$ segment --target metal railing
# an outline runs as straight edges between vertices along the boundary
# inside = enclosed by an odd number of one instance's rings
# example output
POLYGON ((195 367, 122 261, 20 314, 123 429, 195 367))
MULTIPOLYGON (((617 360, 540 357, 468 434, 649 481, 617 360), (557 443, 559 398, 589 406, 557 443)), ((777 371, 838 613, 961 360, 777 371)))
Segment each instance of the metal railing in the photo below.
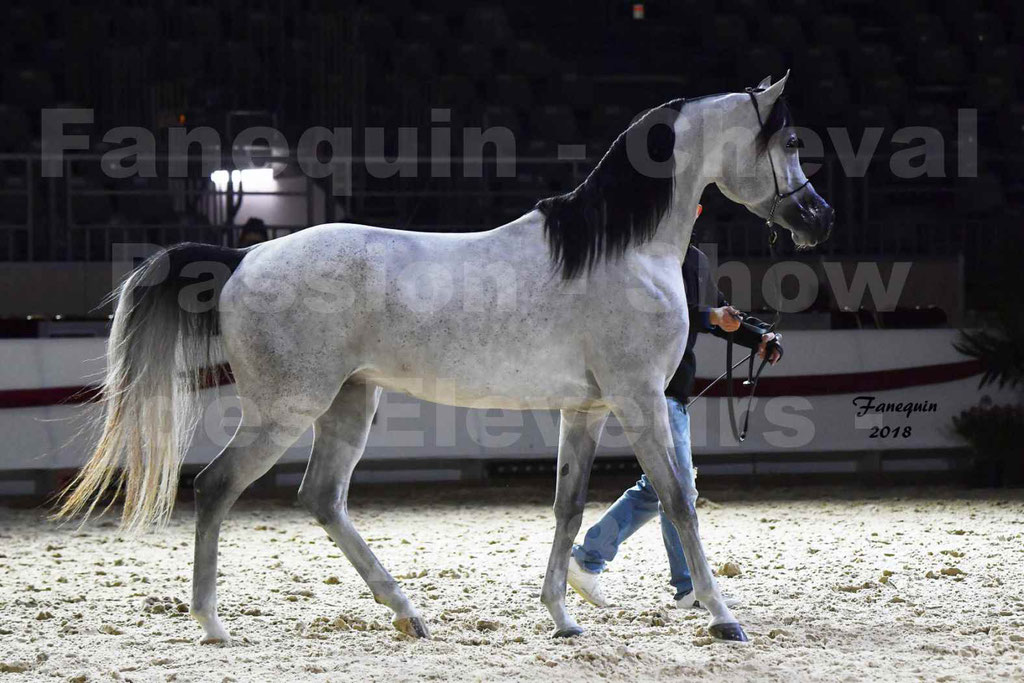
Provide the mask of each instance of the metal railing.
POLYGON ((34 252, 36 233, 36 223, 34 219, 37 203, 37 185, 36 180, 38 176, 36 159, 28 155, 1 154, 0 159, 0 166, 3 170, 3 181, 0 185, 0 261, 20 260, 19 255, 31 256, 34 252))
MULTIPOLYGON (((264 220, 265 238, 283 235, 319 222, 342 220, 409 229, 452 231, 482 230, 499 225, 527 212, 537 199, 569 190, 582 179, 596 161, 529 157, 515 158, 515 177, 502 177, 497 171, 503 159, 485 158, 480 177, 466 177, 466 169, 480 159, 450 158, 451 177, 430 177, 430 158, 408 160, 416 165, 414 177, 375 178, 371 168, 380 158, 356 157, 338 160, 352 171, 343 180, 344 192, 333 192, 330 177, 317 181, 299 173, 297 158, 269 157, 264 160, 280 167, 289 187, 255 191, 235 187, 233 180, 220 188, 207 176, 108 179, 99 172, 100 155, 81 154, 65 158, 63 178, 43 178, 38 155, 2 155, 3 181, 0 185, 0 261, 106 261, 111 259, 111 245, 118 242, 172 243, 189 239, 238 246, 245 230, 238 207, 270 195, 292 203, 286 220, 264 220)), ((955 206, 958 189, 952 179, 880 182, 872 177, 847 178, 836 156, 829 156, 813 179, 819 192, 836 206, 839 221, 831 240, 820 248, 824 253, 873 256, 954 255, 977 250, 977 243, 1008 229, 999 221, 957 216, 943 207, 955 206)), ((705 211, 698 225, 702 237, 719 241, 721 253, 737 257, 765 255, 765 243, 754 218, 742 208, 718 198, 713 190, 705 194, 705 211)), ((166 169, 167 157, 157 158, 157 169, 166 169)))
MULTIPOLYGON (((238 207, 247 198, 272 196, 280 198, 301 197, 305 206, 302 220, 281 224, 262 222, 263 240, 277 237, 312 225, 312 179, 303 178, 306 187, 300 191, 282 189, 256 191, 237 188, 229 173, 226 185, 220 189, 210 177, 195 175, 183 178, 162 177, 117 181, 103 185, 98 182, 82 182, 89 177, 81 172, 82 165, 98 163, 101 157, 81 154, 64 161, 64 178, 57 179, 61 209, 54 240, 50 244, 49 256, 54 260, 106 261, 111 259, 112 248, 115 243, 138 242, 165 245, 183 241, 196 241, 236 246, 243 242, 246 226, 235 221, 238 207)), ((170 162, 169 157, 158 157, 157 164, 170 162)))

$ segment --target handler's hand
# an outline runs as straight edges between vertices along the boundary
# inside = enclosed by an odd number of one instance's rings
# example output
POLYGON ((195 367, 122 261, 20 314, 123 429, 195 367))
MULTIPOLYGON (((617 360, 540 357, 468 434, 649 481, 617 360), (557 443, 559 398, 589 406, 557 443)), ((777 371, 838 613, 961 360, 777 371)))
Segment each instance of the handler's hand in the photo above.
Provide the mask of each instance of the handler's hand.
POLYGON ((709 309, 709 319, 712 325, 719 327, 724 331, 729 333, 734 332, 740 327, 741 322, 740 311, 731 306, 729 306, 709 309))
MULTIPOLYGON (((782 337, 774 332, 763 334, 757 353, 758 357, 764 359, 767 346, 769 342, 775 339, 781 342, 782 337)), ((773 365, 781 359, 781 354, 777 348, 774 348, 768 362, 773 365)))

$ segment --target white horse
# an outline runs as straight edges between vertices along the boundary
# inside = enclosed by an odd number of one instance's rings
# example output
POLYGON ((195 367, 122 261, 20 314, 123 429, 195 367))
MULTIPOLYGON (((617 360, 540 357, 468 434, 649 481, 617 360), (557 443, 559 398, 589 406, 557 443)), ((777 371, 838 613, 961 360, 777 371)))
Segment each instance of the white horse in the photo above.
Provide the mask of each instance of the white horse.
POLYGON ((427 637, 426 623, 351 523, 346 506, 351 474, 361 456, 381 390, 400 391, 428 401, 475 408, 560 409, 561 419, 555 511, 556 531, 541 596, 555 623, 555 637, 583 632, 563 605, 570 547, 580 526, 590 469, 601 429, 610 410, 620 421, 682 540, 697 598, 712 614, 708 632, 720 639, 742 641, 747 637, 719 593, 700 541, 694 503, 673 453, 664 390, 683 353, 689 323, 681 270, 702 190, 713 181, 725 195, 763 218, 774 216, 800 246, 811 246, 828 237, 834 212, 806 181, 782 93, 786 79, 746 91, 671 102, 652 110, 620 136, 584 183, 568 194, 544 200, 523 217, 490 231, 466 234, 421 233, 345 224, 321 225, 244 250, 193 244, 174 246, 136 269, 121 286, 109 343, 104 432, 98 447, 62 503, 61 516, 90 510, 113 483, 126 493, 122 524, 132 530, 165 520, 173 507, 177 477, 199 411, 197 391, 222 344, 243 402, 241 424, 229 444, 195 479, 197 517, 192 612, 205 631, 205 643, 230 641, 215 608, 219 527, 238 496, 270 467, 312 425, 316 440, 298 496, 365 580, 376 599, 394 611, 394 626, 412 636, 427 637))

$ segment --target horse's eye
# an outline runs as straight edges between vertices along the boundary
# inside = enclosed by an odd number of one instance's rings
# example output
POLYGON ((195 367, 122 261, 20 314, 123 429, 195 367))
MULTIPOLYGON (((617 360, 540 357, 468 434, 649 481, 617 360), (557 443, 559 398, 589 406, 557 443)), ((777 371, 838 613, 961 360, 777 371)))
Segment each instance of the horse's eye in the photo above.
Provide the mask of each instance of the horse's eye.
POLYGON ((804 144, 802 139, 794 136, 789 139, 786 144, 786 147, 792 149, 798 149, 803 148, 804 144))

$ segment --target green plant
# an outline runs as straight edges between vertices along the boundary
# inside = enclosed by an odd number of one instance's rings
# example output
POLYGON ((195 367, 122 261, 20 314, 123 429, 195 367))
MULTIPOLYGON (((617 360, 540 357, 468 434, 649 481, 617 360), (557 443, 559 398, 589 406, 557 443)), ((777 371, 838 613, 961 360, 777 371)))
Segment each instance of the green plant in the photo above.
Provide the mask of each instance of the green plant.
MULTIPOLYGON (((1024 449, 1021 438, 1024 433, 1024 393, 1019 393, 1015 404, 994 405, 989 397, 984 397, 979 405, 964 411, 952 420, 954 429, 971 447, 974 453, 975 473, 979 478, 978 483, 989 485, 1020 485, 1024 480, 1024 449)), ((991 296, 994 307, 985 327, 975 330, 962 330, 953 346, 959 352, 978 361, 982 370, 979 388, 990 385, 1017 390, 1024 389, 1024 309, 1012 295, 991 296)), ((1016 290, 1019 273, 1018 258, 1024 243, 1019 234, 1003 250, 997 264, 991 271, 986 283, 988 291, 1011 293, 1016 290)))
POLYGON ((961 353, 977 360, 981 363, 983 371, 980 387, 994 382, 1001 388, 1007 387, 1016 388, 1024 385, 1024 313, 1019 306, 1002 305, 998 310, 991 327, 971 331, 961 330, 958 340, 954 343, 954 347, 961 353))
POLYGON ((974 454, 973 476, 975 485, 998 487, 1002 486, 1015 487, 1024 484, 1024 449, 1020 438, 1024 427, 1024 405, 1016 404, 993 405, 987 396, 981 404, 964 411, 958 416, 953 418, 954 429, 970 446, 974 454))
POLYGON ((980 386, 994 384, 1001 388, 1024 388, 1024 308, 1014 294, 1019 288, 1020 271, 1019 258, 1024 249, 1024 235, 1017 228, 1001 238, 1001 244, 990 267, 983 273, 979 273, 980 285, 989 294, 984 301, 990 306, 988 318, 982 329, 968 331, 962 329, 954 346, 960 353, 979 361, 983 371, 980 386))
POLYGON ((977 455, 983 458, 998 458, 1008 456, 1024 458, 1021 437, 1024 432, 1024 405, 988 405, 982 404, 961 412, 959 416, 953 418, 954 427, 957 433, 968 442, 977 455))

